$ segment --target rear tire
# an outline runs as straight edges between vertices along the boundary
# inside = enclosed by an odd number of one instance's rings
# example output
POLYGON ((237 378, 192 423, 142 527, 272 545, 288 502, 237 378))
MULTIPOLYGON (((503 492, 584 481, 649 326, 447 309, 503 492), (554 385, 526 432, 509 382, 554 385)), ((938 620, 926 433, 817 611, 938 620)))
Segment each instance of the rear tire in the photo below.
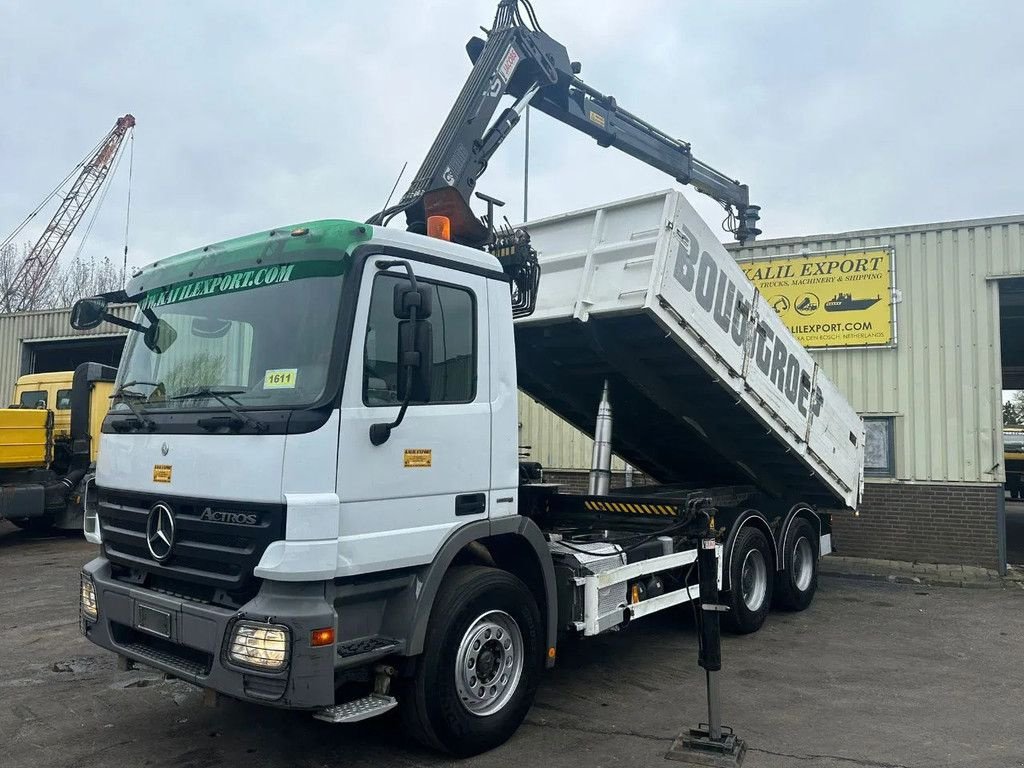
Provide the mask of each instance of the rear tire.
POLYGON ((442 583, 431 612, 422 655, 418 658, 414 677, 406 682, 399 698, 403 720, 408 731, 421 743, 464 758, 498 747, 514 734, 532 705, 543 662, 542 622, 534 597, 522 581, 510 573, 494 568, 475 566, 453 567, 442 583))
POLYGON ((816 592, 818 579, 818 555, 817 536, 811 523, 806 519, 798 518, 793 523, 787 536, 783 551, 783 571, 779 576, 777 593, 779 606, 787 610, 801 611, 810 606, 816 592))
POLYGON ((728 564, 730 590, 725 596, 729 610, 723 615, 723 623, 726 629, 737 634, 747 634, 755 632, 761 628, 766 620, 772 600, 774 568, 772 550, 767 538, 759 528, 748 526, 740 530, 734 543, 732 556, 728 564))

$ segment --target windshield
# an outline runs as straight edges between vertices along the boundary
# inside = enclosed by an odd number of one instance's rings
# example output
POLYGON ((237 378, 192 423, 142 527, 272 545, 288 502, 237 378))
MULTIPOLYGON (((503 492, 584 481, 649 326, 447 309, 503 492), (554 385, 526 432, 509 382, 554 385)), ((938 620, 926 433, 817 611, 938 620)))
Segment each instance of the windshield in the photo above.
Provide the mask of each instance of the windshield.
POLYGON ((173 340, 159 352, 147 346, 140 332, 131 332, 118 376, 118 393, 111 410, 117 412, 131 411, 124 400, 130 397, 147 411, 225 408, 216 395, 229 395, 235 408, 288 408, 312 404, 321 398, 325 389, 339 307, 344 261, 312 261, 218 275, 150 292, 140 299, 136 322, 150 327, 157 319, 171 328, 173 340))

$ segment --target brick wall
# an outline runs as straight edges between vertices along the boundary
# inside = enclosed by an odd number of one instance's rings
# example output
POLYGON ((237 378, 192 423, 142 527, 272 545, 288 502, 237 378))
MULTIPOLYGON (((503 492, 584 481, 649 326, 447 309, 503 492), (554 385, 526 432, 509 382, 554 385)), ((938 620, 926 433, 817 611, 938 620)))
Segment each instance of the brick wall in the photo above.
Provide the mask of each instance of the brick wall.
MULTIPOLYGON (((952 484, 947 485, 867 482, 858 517, 848 512, 833 512, 832 523, 837 555, 915 562, 977 565, 998 570, 1002 564, 998 563, 996 511, 1002 487, 997 485, 979 486, 952 484)), ((586 493, 589 473, 578 470, 544 470, 545 481, 562 484, 565 492, 586 493)), ((656 481, 636 470, 632 478, 635 486, 651 484, 656 481)), ((617 472, 612 475, 611 488, 622 488, 625 484, 625 473, 617 472)))
MULTIPOLYGON (((548 483, 557 483, 563 485, 563 491, 570 493, 587 493, 589 474, 587 470, 552 470, 544 469, 544 481, 548 483)), ((640 471, 634 470, 632 482, 633 486, 640 486, 654 484, 654 480, 640 471)), ((625 487, 626 477, 625 472, 613 472, 610 483, 611 490, 625 487)))
POLYGON ((867 482, 858 517, 846 512, 833 513, 832 522, 837 555, 932 563, 969 564, 999 569, 997 549, 997 507, 1003 487, 996 485, 976 486, 957 484, 946 485, 867 482))

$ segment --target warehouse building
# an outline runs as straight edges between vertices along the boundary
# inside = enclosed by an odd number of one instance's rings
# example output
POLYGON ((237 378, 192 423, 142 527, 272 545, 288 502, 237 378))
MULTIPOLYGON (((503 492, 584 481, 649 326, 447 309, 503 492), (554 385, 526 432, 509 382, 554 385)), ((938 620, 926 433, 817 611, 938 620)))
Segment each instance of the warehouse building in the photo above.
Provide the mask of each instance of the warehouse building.
MULTIPOLYGON (((776 309, 862 416, 866 425, 866 485, 859 515, 837 514, 834 521, 840 554, 924 562, 975 564, 1002 570, 1006 562, 1002 403, 1003 389, 1024 389, 1024 215, 760 241, 748 247, 728 246, 770 305, 776 309)), ((523 396, 521 439, 531 458, 548 467, 548 478, 581 487, 590 461, 590 441, 523 396)), ((620 462, 615 468, 617 485, 644 481, 620 462)))
MULTIPOLYGON (((88 331, 76 331, 70 327, 70 312, 67 308, 0 315, 0 397, 9 398, 18 377, 24 374, 74 370, 81 362, 96 362, 117 366, 126 338, 126 330, 106 322, 88 331)), ((127 305, 113 308, 114 313, 123 318, 130 319, 135 306, 127 305)))

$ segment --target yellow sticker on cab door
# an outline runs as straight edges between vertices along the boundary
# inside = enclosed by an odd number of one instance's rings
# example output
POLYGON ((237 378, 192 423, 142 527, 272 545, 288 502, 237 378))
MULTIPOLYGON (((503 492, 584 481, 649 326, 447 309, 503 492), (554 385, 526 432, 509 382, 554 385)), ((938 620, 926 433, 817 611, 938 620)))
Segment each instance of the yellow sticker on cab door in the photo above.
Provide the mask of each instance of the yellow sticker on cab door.
POLYGON ((430 468, 432 465, 432 449, 404 449, 404 468, 430 468))
POLYGON ((295 388, 297 376, 297 369, 292 368, 290 369, 272 369, 266 371, 263 384, 263 389, 286 389, 295 388))
POLYGON ((153 470, 153 482, 170 483, 172 475, 172 465, 154 465, 153 470))

